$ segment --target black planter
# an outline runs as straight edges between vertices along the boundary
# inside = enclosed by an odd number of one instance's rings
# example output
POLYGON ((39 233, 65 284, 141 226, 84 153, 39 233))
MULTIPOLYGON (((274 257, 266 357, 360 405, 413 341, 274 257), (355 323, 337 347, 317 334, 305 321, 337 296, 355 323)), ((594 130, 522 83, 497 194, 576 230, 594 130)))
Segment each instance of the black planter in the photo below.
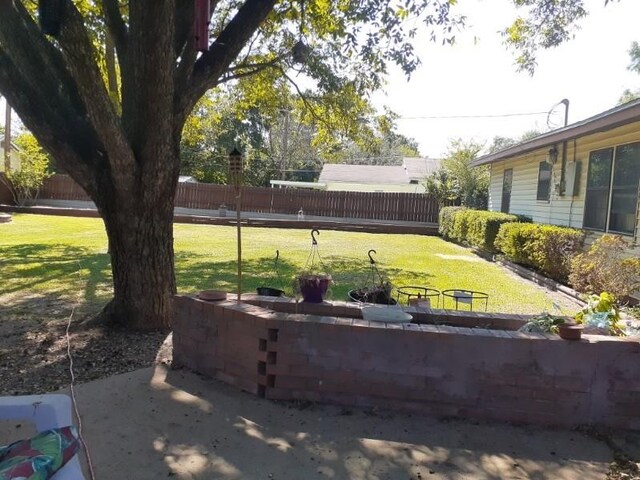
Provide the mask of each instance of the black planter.
POLYGON ((363 303, 367 303, 389 305, 396 305, 397 301, 390 296, 389 292, 380 290, 369 291, 357 289, 358 290, 351 290, 348 292, 348 296, 351 301, 363 303))
POLYGON ((255 290, 257 290, 257 294, 262 296, 279 297, 284 296, 285 291, 271 287, 259 287, 255 290))

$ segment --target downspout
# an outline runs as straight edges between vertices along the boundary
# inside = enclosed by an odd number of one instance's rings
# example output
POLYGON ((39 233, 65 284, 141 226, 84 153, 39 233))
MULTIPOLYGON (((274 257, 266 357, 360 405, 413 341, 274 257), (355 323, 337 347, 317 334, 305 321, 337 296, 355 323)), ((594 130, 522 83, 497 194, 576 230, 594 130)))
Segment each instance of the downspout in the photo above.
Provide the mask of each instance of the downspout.
MULTIPOLYGON (((567 148, 568 144, 567 140, 564 139, 562 149, 561 174, 560 179, 560 188, 559 195, 563 197, 566 193, 566 175, 567 153, 567 148)), ((568 123, 569 100, 565 98, 558 103, 564 104, 565 110, 564 127, 566 127, 568 123)))
MULTIPOLYGON (((569 227, 571 227, 573 218, 572 216, 573 212, 572 212, 574 204, 575 197, 573 191, 571 191, 571 200, 569 212, 569 227)), ((573 159, 574 167, 577 160, 577 141, 574 137, 573 142, 573 159)), ((574 182, 577 181, 577 169, 576 171, 576 176, 574 176, 574 182)), ((574 188, 574 185, 569 187, 574 188)))

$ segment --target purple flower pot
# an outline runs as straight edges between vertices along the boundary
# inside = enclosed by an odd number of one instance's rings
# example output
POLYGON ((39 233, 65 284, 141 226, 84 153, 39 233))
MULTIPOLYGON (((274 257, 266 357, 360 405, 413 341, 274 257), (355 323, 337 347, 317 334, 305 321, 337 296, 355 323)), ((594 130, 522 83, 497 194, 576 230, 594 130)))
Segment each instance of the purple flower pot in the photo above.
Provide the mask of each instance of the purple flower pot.
POLYGON ((331 282, 331 277, 313 275, 311 276, 298 277, 298 280, 301 294, 304 302, 311 303, 322 303, 331 282))

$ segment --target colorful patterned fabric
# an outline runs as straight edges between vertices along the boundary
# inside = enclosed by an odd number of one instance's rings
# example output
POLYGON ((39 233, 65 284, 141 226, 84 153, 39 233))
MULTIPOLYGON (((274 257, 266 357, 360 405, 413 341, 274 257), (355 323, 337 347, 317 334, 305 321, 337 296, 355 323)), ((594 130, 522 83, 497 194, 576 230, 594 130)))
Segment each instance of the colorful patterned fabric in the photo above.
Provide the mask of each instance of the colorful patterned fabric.
POLYGON ((77 429, 73 426, 57 428, 41 432, 32 438, 15 442, 5 447, 0 447, 0 480, 45 480, 51 477, 75 455, 79 447, 77 429))

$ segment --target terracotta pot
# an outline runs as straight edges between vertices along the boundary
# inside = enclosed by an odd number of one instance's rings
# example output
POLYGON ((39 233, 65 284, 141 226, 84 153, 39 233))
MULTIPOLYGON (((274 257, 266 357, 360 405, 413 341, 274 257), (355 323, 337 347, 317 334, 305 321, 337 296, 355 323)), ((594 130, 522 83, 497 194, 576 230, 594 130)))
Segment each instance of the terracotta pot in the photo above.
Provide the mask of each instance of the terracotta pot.
POLYGON ((558 325, 558 333, 560 337, 566 340, 580 340, 583 328, 583 325, 572 323, 566 323, 558 325))
POLYGON ((197 294, 197 297, 202 300, 209 301, 219 301, 226 300, 227 296, 227 292, 216 290, 203 290, 197 294))

